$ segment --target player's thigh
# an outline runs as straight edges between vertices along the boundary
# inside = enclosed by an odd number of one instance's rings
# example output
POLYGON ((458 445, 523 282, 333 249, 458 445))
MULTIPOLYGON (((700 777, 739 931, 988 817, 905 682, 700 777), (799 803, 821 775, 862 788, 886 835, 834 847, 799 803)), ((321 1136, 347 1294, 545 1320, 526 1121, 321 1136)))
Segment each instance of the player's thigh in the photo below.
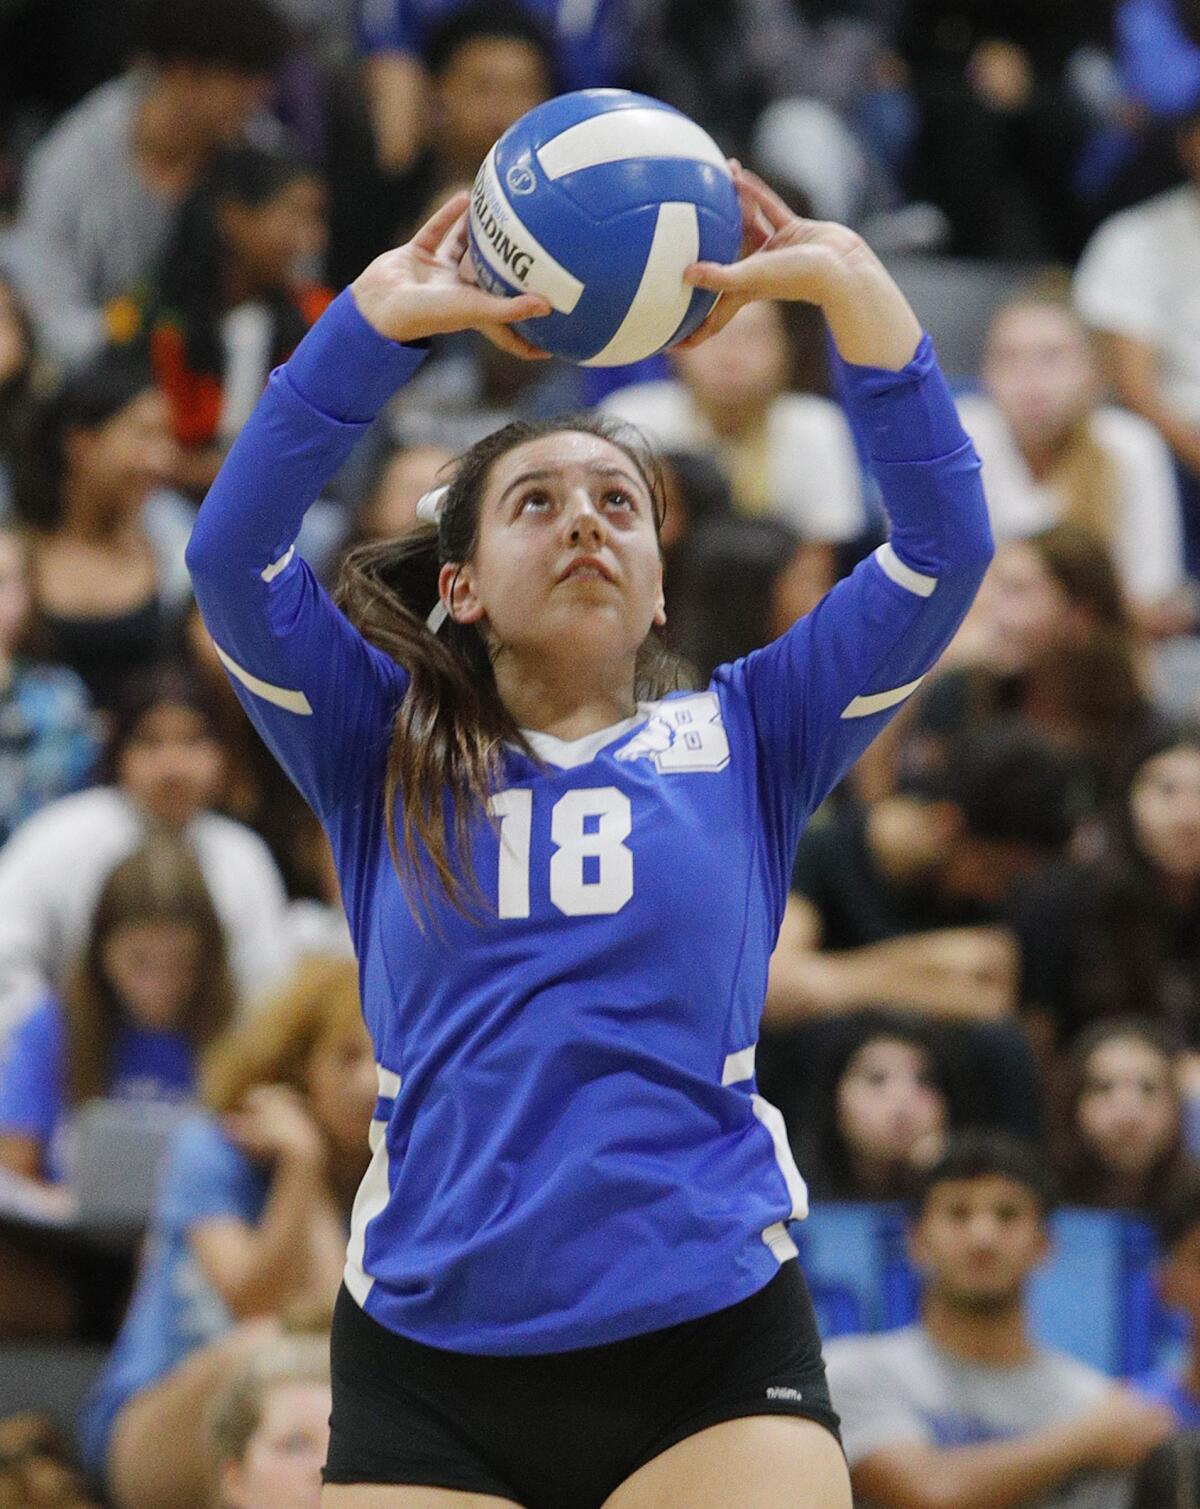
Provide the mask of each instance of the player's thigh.
POLYGON ((607 1498, 603 1509, 758 1509, 851 1509, 851 1492, 845 1460, 835 1436, 816 1422, 791 1416, 753 1416, 720 1422, 680 1441, 637 1470, 607 1498))
POLYGON ((328 1484, 323 1487, 320 1503, 322 1509, 522 1509, 512 1501, 499 1497, 456 1490, 417 1486, 334 1485, 328 1484))

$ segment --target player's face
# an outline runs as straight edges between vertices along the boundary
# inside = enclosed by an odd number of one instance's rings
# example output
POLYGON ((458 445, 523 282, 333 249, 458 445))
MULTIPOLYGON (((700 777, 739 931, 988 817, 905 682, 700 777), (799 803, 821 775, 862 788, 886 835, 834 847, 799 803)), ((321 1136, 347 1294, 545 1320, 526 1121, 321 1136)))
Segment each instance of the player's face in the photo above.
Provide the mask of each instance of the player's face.
POLYGON ((1097 378, 1084 331, 1069 311, 1048 305, 1013 305, 998 316, 989 335, 983 370, 984 386, 1008 420, 1020 445, 1038 446, 1056 442, 1070 426, 1090 410, 1097 396, 1097 378))
POLYGON ((259 1425, 250 1438, 242 1461, 226 1464, 221 1475, 224 1500, 233 1509, 271 1509, 286 1504, 291 1509, 317 1509, 321 1494, 321 1472, 328 1449, 331 1394, 329 1385, 314 1381, 277 1383, 264 1397, 259 1425))
POLYGON ((1113 1038, 1099 1045, 1088 1058, 1076 1114, 1079 1134, 1107 1169, 1127 1180, 1147 1177, 1178 1136, 1178 1096, 1171 1064, 1161 1051, 1137 1038, 1113 1038))
POLYGON ((127 923, 112 929, 101 950, 102 968, 115 993, 138 1024, 152 1030, 167 1030, 177 1026, 198 985, 201 941, 196 929, 183 922, 150 921, 127 923))
MULTIPOLYGON (((650 491, 633 461, 615 444, 584 432, 553 432, 512 449, 495 463, 483 492, 475 556, 459 569, 452 610, 459 621, 480 623, 495 646, 518 657, 529 656, 542 665, 568 658, 586 678, 588 666, 631 660, 653 625, 664 623, 661 560, 650 491)), ((442 593, 447 592, 455 570, 447 565, 442 572, 442 593)))
POLYGON ((1185 745, 1164 752, 1147 761, 1139 771, 1130 795, 1131 815, 1137 842, 1143 853, 1161 873, 1175 881, 1193 885, 1200 877, 1200 747, 1185 745))
POLYGON ((873 1164, 898 1164, 926 1161, 937 1152, 946 1126, 946 1108, 943 1096, 931 1078, 926 1055, 919 1046, 897 1039, 880 1037, 866 1042, 851 1058, 837 1086, 837 1119, 839 1129, 853 1156, 873 1164))
POLYGON ((925 1272, 931 1291, 955 1308, 987 1314, 1019 1304, 1025 1279, 1046 1254, 1046 1236, 1040 1206, 1024 1186, 1000 1174, 977 1178, 945 1181, 934 1186, 910 1237, 910 1248, 915 1262, 925 1272))

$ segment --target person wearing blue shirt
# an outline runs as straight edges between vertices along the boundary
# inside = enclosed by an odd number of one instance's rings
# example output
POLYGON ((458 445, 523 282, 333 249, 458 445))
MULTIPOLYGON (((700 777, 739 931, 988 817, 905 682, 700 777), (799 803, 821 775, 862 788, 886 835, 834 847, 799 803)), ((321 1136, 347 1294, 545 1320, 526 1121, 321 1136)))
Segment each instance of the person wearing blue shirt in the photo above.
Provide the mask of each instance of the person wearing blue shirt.
POLYGON ((1187 1321, 1187 1349, 1179 1363, 1173 1366, 1159 1365, 1134 1380, 1134 1387, 1145 1396, 1169 1406, 1181 1430, 1200 1430, 1200 1185, 1194 1176, 1184 1181, 1166 1205, 1156 1225, 1161 1257, 1156 1281, 1160 1300, 1187 1321))
POLYGON ((351 558, 335 608, 292 547, 304 510, 436 334, 475 326, 520 355, 535 352, 505 325, 549 311, 540 297, 493 298, 465 280, 467 194, 454 195, 406 245, 379 258, 331 306, 268 388, 201 509, 187 554, 201 611, 245 707, 328 831, 358 957, 363 1008, 375 1049, 379 1092, 332 1333, 333 1412, 323 1509, 350 1509, 368 1483, 373 1509, 488 1501, 534 1509, 629 1509, 655 1501, 708 1509, 770 1505, 840 1509, 851 1501, 812 1316, 788 1225, 807 1205, 779 1113, 757 1094, 753 1067, 769 959, 785 904, 792 853, 808 816, 934 664, 972 601, 993 549, 976 458, 916 317, 881 264, 853 231, 798 219, 763 183, 734 165, 750 250, 730 268, 695 263, 687 280, 724 294, 700 340, 752 298, 803 299, 822 308, 892 521, 892 537, 773 644, 716 671, 705 689, 673 690, 653 633, 665 620, 658 497, 649 461, 615 426, 589 416, 507 427, 474 446, 423 515, 437 522, 351 558))

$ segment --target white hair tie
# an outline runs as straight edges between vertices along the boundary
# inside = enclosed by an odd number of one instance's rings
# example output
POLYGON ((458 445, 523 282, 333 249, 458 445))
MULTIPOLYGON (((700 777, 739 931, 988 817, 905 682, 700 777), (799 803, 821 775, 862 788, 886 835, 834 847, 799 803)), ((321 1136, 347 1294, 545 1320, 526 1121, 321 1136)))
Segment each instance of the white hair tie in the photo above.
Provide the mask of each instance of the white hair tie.
POLYGON ((448 611, 444 603, 440 599, 427 616, 426 624, 431 633, 436 635, 448 617, 448 611))
POLYGON ((434 525, 438 525, 449 489, 449 485, 443 485, 423 494, 418 500, 415 512, 418 521, 434 525))

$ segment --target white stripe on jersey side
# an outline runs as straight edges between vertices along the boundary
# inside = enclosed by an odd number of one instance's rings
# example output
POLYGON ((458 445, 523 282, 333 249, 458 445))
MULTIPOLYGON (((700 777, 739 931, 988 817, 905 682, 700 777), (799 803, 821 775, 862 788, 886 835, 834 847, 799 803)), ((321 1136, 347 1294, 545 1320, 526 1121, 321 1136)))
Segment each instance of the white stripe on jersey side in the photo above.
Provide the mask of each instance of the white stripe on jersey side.
POLYGON ((699 257, 699 226, 695 207, 690 203, 664 202, 659 207, 655 229, 638 288, 619 327, 604 347, 580 365, 591 367, 631 364, 657 351, 672 338, 687 312, 694 290, 682 281, 682 272, 699 257))
POLYGON ((887 576, 893 581, 916 595, 925 598, 931 596, 937 585, 937 577, 918 572, 901 560, 888 541, 876 548, 874 553, 876 561, 887 576))
POLYGON ((295 551, 295 544, 293 543, 282 556, 262 570, 260 574, 261 578, 265 583, 269 583, 284 570, 293 558, 295 551))
POLYGON ((312 707, 304 693, 299 690, 283 688, 262 680, 245 669, 235 661, 214 640, 214 649, 221 662, 232 675, 256 695, 273 704, 299 715, 312 715, 312 707))
POLYGON ((924 678, 924 673, 912 681, 902 686, 878 693, 855 697, 847 706, 840 715, 842 719, 866 717, 887 709, 906 699, 920 684, 924 678))
MULTIPOLYGON (((783 1117, 779 1110, 756 1092, 751 1092, 751 1102, 754 1115, 766 1128, 771 1136, 777 1162, 786 1185, 790 1202, 789 1219, 803 1219, 808 1213, 807 1189, 793 1159, 783 1117)), ((722 1086, 729 1086, 753 1079, 756 1044, 725 1057, 722 1075, 722 1086)), ((784 1224, 780 1221, 762 1231, 762 1239, 780 1264, 798 1256, 798 1251, 784 1224)))
POLYGON ((660 108, 635 106, 594 116, 564 130, 537 150, 538 163, 552 181, 574 172, 612 162, 646 158, 671 158, 708 162, 729 174, 726 158, 706 131, 687 117, 660 108))
MULTIPOLYGON (((390 1194, 388 1154, 386 1144, 386 1120, 373 1118, 369 1126, 368 1141, 372 1156, 354 1201, 344 1275, 346 1287, 358 1304, 363 1307, 375 1281, 365 1272, 364 1263, 366 1229, 370 1222, 385 1209, 390 1194)), ((401 1077, 377 1064, 379 1096, 392 1099, 400 1091, 401 1077)))

